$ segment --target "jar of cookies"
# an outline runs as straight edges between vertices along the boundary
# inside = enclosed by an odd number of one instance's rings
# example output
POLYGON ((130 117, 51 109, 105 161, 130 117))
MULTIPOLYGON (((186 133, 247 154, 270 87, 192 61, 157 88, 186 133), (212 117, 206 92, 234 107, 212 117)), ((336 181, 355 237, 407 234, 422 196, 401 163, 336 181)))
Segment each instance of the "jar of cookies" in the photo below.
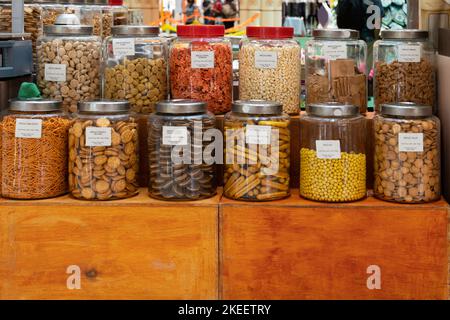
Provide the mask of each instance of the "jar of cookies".
POLYGON ((179 25, 177 28, 178 39, 171 43, 169 63, 170 75, 171 97, 175 99, 194 99, 207 102, 208 106, 208 110, 216 114, 222 114, 227 112, 231 109, 232 95, 232 50, 230 41, 224 38, 224 25, 179 25))
POLYGON ((440 199, 441 189, 440 123, 439 119, 432 114, 432 107, 408 103, 381 104, 380 114, 375 117, 374 122, 375 137, 374 190, 375 197, 384 200, 403 203, 425 203, 440 199))
POLYGON ((39 38, 37 47, 38 57, 37 83, 42 93, 43 97, 62 100, 64 109, 70 112, 76 112, 78 102, 100 98, 100 77, 101 41, 99 37, 93 35, 93 26, 81 25, 79 20, 76 15, 70 14, 61 14, 58 18, 55 24, 50 26, 44 26, 44 35, 39 38))
POLYGON ((365 42, 359 39, 359 32, 354 30, 346 29, 322 29, 313 31, 313 39, 307 42, 306 59, 306 71, 307 105, 318 103, 336 102, 358 106, 361 114, 367 112, 367 72, 366 68, 367 46, 365 42))
POLYGON ((137 179, 139 166, 138 159, 138 133, 136 120, 130 113, 130 107, 127 101, 98 100, 81 102, 73 124, 69 131, 69 182, 72 195, 76 198, 86 200, 113 200, 127 198, 138 194, 138 188, 137 179))
POLYGON ((250 201, 265 201, 281 199, 290 196, 290 133, 289 129, 290 119, 288 115, 283 112, 283 107, 280 103, 260 100, 251 100, 247 101, 234 101, 232 111, 225 116, 224 125, 225 144, 224 185, 224 195, 230 199, 250 201))
POLYGON ((9 108, 2 121, 1 140, 1 165, 1 187, 3 197, 15 199, 39 199, 55 197, 68 192, 67 170, 68 156, 67 148, 68 138, 68 132, 71 122, 67 114, 63 112, 60 101, 40 99, 31 99, 27 100, 11 100, 9 108))
POLYGON ((384 30, 380 32, 382 40, 377 41, 374 45, 374 65, 375 69, 374 80, 374 89, 375 105, 376 111, 380 111, 381 104, 409 101, 418 104, 429 105, 435 108, 436 102, 436 58, 435 51, 428 38, 428 31, 420 30, 384 30))
POLYGON ((325 202, 346 202, 355 201, 363 198, 367 195, 366 186, 366 120, 360 113, 359 106, 347 105, 334 102, 330 103, 320 103, 307 105, 306 114, 300 121, 300 195, 307 199, 325 202))
POLYGON ((129 101, 132 111, 137 113, 137 118, 139 125, 140 147, 140 169, 139 182, 141 186, 148 186, 148 153, 147 136, 148 132, 147 121, 147 115, 153 111, 156 103, 167 98, 168 93, 167 64, 167 42, 158 36, 160 27, 140 26, 112 26, 113 36, 105 39, 104 53, 103 94, 106 99, 125 99, 129 101))
POLYGON ((249 26, 247 29, 247 38, 241 41, 239 53, 239 96, 241 100, 249 100, 253 99, 273 101, 279 101, 283 106, 285 113, 292 114, 298 114, 300 110, 300 72, 301 68, 300 63, 300 46, 297 41, 293 38, 293 28, 289 27, 263 27, 249 26))
POLYGON ((159 102, 156 106, 156 112, 149 117, 149 131, 148 135, 150 175, 148 190, 151 197, 162 200, 180 201, 187 200, 199 200, 215 196, 217 183, 216 178, 216 157, 220 155, 211 146, 212 137, 220 137, 221 133, 215 127, 215 119, 214 114, 207 112, 207 103, 193 100, 171 100, 159 102))

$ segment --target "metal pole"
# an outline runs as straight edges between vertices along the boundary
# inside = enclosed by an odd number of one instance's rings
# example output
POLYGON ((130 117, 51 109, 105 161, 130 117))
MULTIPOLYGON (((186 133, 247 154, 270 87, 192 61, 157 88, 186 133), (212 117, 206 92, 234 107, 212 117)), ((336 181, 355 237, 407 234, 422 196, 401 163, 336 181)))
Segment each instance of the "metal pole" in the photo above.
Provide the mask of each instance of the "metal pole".
POLYGON ((408 13, 407 14, 408 18, 407 19, 408 22, 407 25, 409 29, 419 29, 420 27, 420 1, 418 0, 408 0, 407 3, 408 7, 407 8, 408 13))
POLYGON ((24 33, 24 0, 12 0, 12 33, 24 33))

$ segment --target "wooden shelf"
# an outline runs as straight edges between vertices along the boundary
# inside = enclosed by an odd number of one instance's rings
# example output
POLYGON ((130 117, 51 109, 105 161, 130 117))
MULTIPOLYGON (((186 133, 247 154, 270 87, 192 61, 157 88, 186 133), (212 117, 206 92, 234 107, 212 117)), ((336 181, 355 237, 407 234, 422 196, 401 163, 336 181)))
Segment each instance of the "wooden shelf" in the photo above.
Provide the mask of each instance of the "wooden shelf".
POLYGON ((145 189, 141 189, 140 195, 126 200, 103 202, 79 201, 68 196, 38 201, 17 201, 0 199, 0 299, 300 299, 448 299, 448 263, 447 240, 448 206, 445 201, 419 205, 402 205, 380 201, 370 197, 361 201, 345 204, 327 204, 309 201, 298 197, 298 190, 293 190, 290 198, 273 202, 254 203, 233 201, 221 197, 221 193, 210 199, 192 202, 165 202, 149 198, 145 189), (369 290, 366 285, 368 265, 378 265, 381 269, 381 290, 369 290), (79 266, 81 289, 69 290, 66 284, 69 275, 65 272, 69 266, 79 266))

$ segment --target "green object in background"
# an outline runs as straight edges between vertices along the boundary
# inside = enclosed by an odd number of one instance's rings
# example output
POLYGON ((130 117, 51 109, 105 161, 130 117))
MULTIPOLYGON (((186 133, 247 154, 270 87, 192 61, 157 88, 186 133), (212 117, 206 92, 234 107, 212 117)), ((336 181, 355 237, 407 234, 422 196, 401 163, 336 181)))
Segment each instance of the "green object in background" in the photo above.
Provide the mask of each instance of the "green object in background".
POLYGON ((25 82, 23 82, 20 87, 18 95, 18 99, 22 99, 41 98, 41 94, 38 88, 35 83, 25 82))

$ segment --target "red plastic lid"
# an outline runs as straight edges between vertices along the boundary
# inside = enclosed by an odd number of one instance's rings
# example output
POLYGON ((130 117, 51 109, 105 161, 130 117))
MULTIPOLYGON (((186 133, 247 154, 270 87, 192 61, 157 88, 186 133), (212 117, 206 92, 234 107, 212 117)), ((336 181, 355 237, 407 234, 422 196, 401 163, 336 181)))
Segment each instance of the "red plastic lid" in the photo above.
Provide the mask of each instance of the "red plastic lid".
POLYGON ((248 37, 256 38, 269 39, 281 39, 292 38, 294 35, 294 28, 290 27, 264 27, 252 26, 248 26, 246 30, 246 33, 248 37))
POLYGON ((223 25, 178 25, 177 28, 177 35, 181 37, 223 37, 225 33, 225 29, 223 25))
POLYGON ((123 0, 109 0, 109 5, 117 5, 122 6, 123 4, 123 0))

